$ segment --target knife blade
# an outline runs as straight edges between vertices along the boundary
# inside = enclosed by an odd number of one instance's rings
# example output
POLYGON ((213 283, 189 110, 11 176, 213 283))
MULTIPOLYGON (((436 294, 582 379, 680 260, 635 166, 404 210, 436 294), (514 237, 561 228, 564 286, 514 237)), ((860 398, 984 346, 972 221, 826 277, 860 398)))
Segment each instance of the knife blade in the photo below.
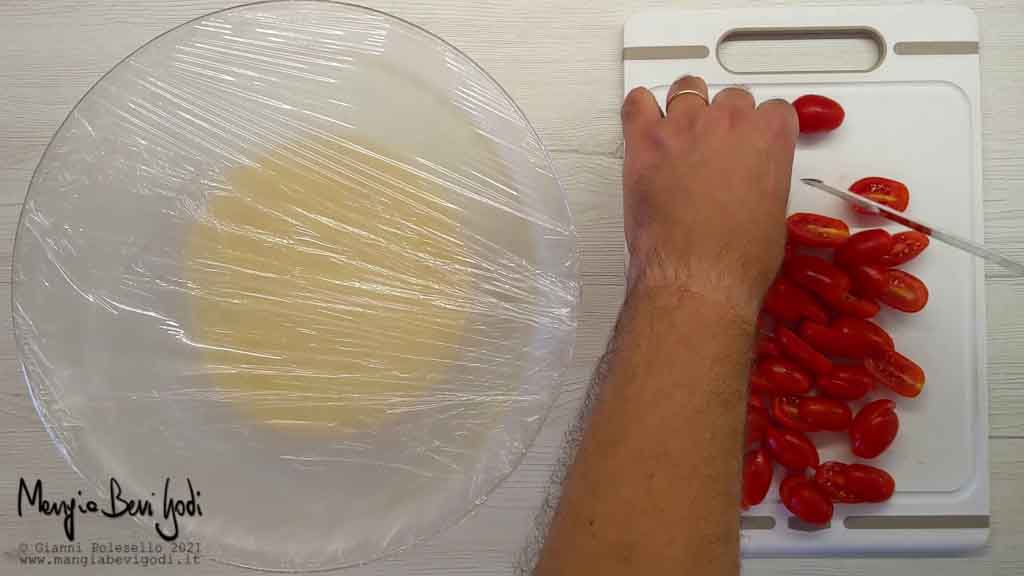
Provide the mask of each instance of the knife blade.
POLYGON ((980 244, 923 222, 919 219, 913 218, 869 199, 829 185, 817 178, 801 178, 801 183, 867 209, 895 222, 959 249, 997 264, 1018 276, 1024 276, 1024 264, 1018 262, 980 244))

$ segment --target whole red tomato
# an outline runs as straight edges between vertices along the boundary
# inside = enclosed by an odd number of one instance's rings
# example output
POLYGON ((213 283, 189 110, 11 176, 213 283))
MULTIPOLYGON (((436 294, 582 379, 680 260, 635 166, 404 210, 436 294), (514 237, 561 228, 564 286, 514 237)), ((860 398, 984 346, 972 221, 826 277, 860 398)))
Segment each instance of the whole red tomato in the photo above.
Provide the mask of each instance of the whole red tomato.
POLYGON ((784 277, 779 276, 767 291, 763 303, 764 311, 778 319, 790 322, 796 322, 802 319, 806 319, 821 323, 827 322, 828 316, 823 307, 807 292, 784 277))
POLYGON ((845 112, 840 104, 834 100, 824 96, 811 94, 802 96, 796 99, 793 104, 798 116, 800 132, 806 134, 832 131, 842 125, 845 117, 845 112))
POLYGON ((770 389, 759 391, 775 394, 805 394, 810 391, 813 381, 811 376, 799 366, 789 361, 779 358, 766 358, 759 361, 755 367, 754 371, 768 382, 770 389))
POLYGON ((917 313, 927 305, 929 298, 929 293, 926 285, 918 277, 901 270, 891 269, 885 272, 885 287, 879 296, 881 302, 897 310, 909 313, 917 313))
POLYGON ((797 471, 816 466, 819 462, 819 456, 816 446, 802 433, 797 431, 773 427, 769 427, 766 433, 765 442, 773 458, 786 468, 797 471))
POLYGON ((822 298, 833 311, 846 316, 850 316, 863 319, 869 319, 875 317, 881 310, 879 304, 873 300, 859 298, 848 291, 840 293, 827 293, 821 294, 822 298))
POLYGON ((787 218, 787 228, 789 241, 803 246, 832 248, 840 246, 850 237, 849 226, 841 220, 823 215, 810 213, 795 213, 787 218))
POLYGON ((926 376, 922 368, 910 359, 893 350, 886 350, 881 352, 877 352, 864 360, 864 366, 873 377, 900 395, 911 398, 917 397, 921 393, 926 381, 926 376))
POLYGON ((835 257, 836 264, 849 268, 864 265, 877 264, 893 252, 893 237, 885 229, 871 229, 859 232, 851 236, 836 250, 835 257))
POLYGON ((828 496, 816 483, 801 475, 791 475, 784 479, 780 485, 779 493, 782 501, 786 508, 798 518, 806 522, 814 524, 826 524, 831 520, 834 510, 832 502, 828 496))
POLYGON ((826 374, 833 368, 830 360, 801 339, 794 333, 784 326, 777 326, 776 331, 777 340, 781 345, 783 355, 816 374, 826 374))
POLYGON ((778 357, 782 355, 782 349, 780 343, 774 336, 763 334, 758 337, 755 348, 755 355, 757 358, 770 357, 778 357))
POLYGON ((888 501, 892 496, 895 489, 895 483, 892 477, 882 469, 862 464, 846 464, 838 462, 826 462, 815 469, 814 480, 834 502, 858 503, 869 502, 874 503, 888 501))
POLYGON ((772 411, 772 417, 786 428, 803 432, 811 432, 824 430, 835 431, 845 430, 851 425, 852 415, 850 408, 843 402, 829 398, 818 397, 778 396, 773 400, 772 411))
POLYGON ((846 337, 859 339, 867 343, 866 346, 871 352, 878 351, 891 350, 895 348, 894 340, 887 332, 876 323, 863 319, 851 317, 838 317, 831 322, 830 327, 846 337))
MULTIPOLYGON (((875 202, 901 212, 906 210, 909 206, 910 196, 909 190, 906 185, 899 181, 881 177, 869 177, 859 180, 850 186, 849 190, 854 193, 865 197, 875 202)), ((873 213, 869 210, 853 205, 854 210, 861 213, 873 213)))
POLYGON ((816 383, 818 390, 830 397, 846 401, 853 401, 864 397, 873 387, 874 379, 868 371, 861 366, 835 366, 830 373, 818 377, 816 383))
POLYGON ((863 407, 854 418, 849 431, 852 452, 860 458, 869 459, 875 458, 885 451, 891 444, 897 435, 899 427, 899 419, 894 409, 895 404, 892 400, 882 399, 873 402, 863 407))
POLYGON ((805 254, 797 254, 786 260, 783 265, 783 271, 785 276, 801 287, 821 295, 840 294, 850 291, 852 283, 849 274, 825 260, 816 256, 805 254))
POLYGON ((930 240, 928 236, 922 233, 915 231, 904 231, 893 236, 890 248, 886 253, 878 262, 882 265, 890 268, 902 265, 918 257, 930 245, 930 240))
POLYGON ((741 506, 744 510, 761 503, 764 499, 770 487, 773 475, 773 464, 770 456, 764 448, 748 452, 744 457, 743 470, 743 482, 741 506))
POLYGON ((748 449, 763 441, 767 430, 770 425, 770 418, 768 412, 765 408, 752 405, 748 405, 746 423, 746 445, 748 449))
POLYGON ((830 326, 826 327, 812 322, 803 322, 799 328, 799 335, 809 344, 821 352, 832 356, 855 359, 862 359, 873 353, 877 347, 871 340, 857 333, 843 332, 830 326))
POLYGON ((851 272, 851 278, 853 285, 853 292, 861 297, 870 298, 878 298, 886 288, 887 283, 886 278, 886 269, 880 267, 869 265, 863 265, 852 268, 851 272))

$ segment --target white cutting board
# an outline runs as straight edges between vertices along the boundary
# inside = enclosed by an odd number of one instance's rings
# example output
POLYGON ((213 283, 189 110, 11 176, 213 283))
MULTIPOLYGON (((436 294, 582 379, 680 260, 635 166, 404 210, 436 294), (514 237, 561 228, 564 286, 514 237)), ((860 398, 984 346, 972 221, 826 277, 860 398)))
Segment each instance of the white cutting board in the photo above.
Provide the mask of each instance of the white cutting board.
MULTIPOLYGON (((983 224, 979 88, 978 29, 975 15, 965 8, 944 6, 861 8, 782 8, 716 11, 657 10, 636 15, 625 25, 625 91, 641 85, 652 88, 664 104, 668 84, 683 73, 704 76, 712 94, 728 85, 745 85, 759 100, 778 97, 790 100, 807 93, 825 94, 841 102, 847 113, 845 125, 825 137, 801 138, 796 156, 789 212, 808 211, 841 216, 855 228, 880 226, 878 219, 858 220, 841 202, 804 187, 796 179, 815 176, 841 188, 864 176, 888 176, 908 183, 912 196, 910 214, 967 237, 983 242, 983 224), (874 30, 884 47, 881 64, 869 72, 735 74, 724 68, 717 57, 720 41, 734 30, 825 30, 838 28, 874 30)), ((921 364, 929 379, 918 400, 897 399, 902 428, 894 444, 876 463, 893 473, 898 491, 890 502, 879 505, 838 505, 830 527, 809 531, 783 509, 774 485, 765 503, 745 513, 742 547, 747 556, 790 555, 936 554, 958 552, 982 546, 988 537, 989 487, 987 436, 988 392, 985 380, 984 270, 981 262, 934 241, 928 252, 904 268, 925 280, 932 292, 928 308, 916 316, 884 311, 878 321, 892 333, 899 350, 921 364)), ((855 461, 845 438, 817 435, 824 460, 855 461)))

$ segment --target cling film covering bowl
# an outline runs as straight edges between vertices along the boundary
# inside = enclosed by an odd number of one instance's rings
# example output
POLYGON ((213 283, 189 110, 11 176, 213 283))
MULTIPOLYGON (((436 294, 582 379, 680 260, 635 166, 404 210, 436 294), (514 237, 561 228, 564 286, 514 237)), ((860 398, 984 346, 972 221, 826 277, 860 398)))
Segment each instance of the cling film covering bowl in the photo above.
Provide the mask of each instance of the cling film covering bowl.
POLYGON ((34 175, 19 226, 14 259, 13 307, 17 345, 29 387, 41 417, 70 463, 105 497, 112 477, 127 495, 158 500, 169 477, 173 493, 184 497, 188 480, 198 492, 203 515, 179 517, 181 536, 201 541, 206 556, 239 565, 282 570, 327 568, 364 562, 428 537, 463 517, 515 467, 545 418, 571 354, 577 296, 575 235, 562 191, 541 143, 520 110, 492 78, 456 49, 421 29, 386 14, 350 5, 320 2, 269 2, 233 8, 196 19, 157 38, 121 62, 85 95, 55 135, 34 175))

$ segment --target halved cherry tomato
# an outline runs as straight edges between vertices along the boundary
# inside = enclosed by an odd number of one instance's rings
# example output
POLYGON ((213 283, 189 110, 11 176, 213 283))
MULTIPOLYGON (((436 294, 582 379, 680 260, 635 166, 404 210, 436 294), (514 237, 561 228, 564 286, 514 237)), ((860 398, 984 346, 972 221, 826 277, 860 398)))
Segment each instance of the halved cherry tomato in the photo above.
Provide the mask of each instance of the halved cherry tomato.
POLYGON ((811 467, 817 466, 819 462, 819 455, 816 447, 802 432, 782 428, 769 427, 766 433, 765 443, 774 459, 786 468, 796 471, 811 467))
POLYGON ((882 399, 870 403, 862 408, 853 420, 849 432, 852 452, 859 457, 866 459, 873 459, 885 451, 891 444, 897 435, 899 427, 899 420, 894 408, 895 404, 892 400, 882 399))
POLYGON ((871 375, 898 394, 911 398, 917 397, 921 393, 926 381, 926 376, 922 368, 913 361, 894 350, 886 350, 881 352, 877 352, 864 360, 864 366, 871 375))
POLYGON ((826 374, 833 368, 830 360, 801 339, 794 333, 784 326, 777 326, 776 331, 777 340, 780 345, 783 355, 816 374, 826 374))
POLYGON ((782 501, 786 508, 798 518, 806 522, 814 524, 826 524, 832 519, 834 508, 831 499, 816 483, 801 475, 791 475, 784 479, 780 485, 779 493, 782 501))
MULTIPOLYGON (((901 182, 883 177, 868 177, 859 180, 850 186, 849 190, 854 193, 865 197, 875 202, 901 212, 906 210, 909 206, 910 196, 907 186, 901 182)), ((869 210, 853 205, 855 211, 868 214, 873 213, 869 210)))
POLYGON ((773 400, 772 417, 786 428, 803 432, 810 432, 823 430, 838 431, 849 428, 852 418, 851 410, 845 403, 833 399, 821 397, 778 396, 773 400))
POLYGON ((852 283, 848 274, 839 268, 819 257, 806 254, 799 254, 791 257, 783 264, 783 271, 788 278, 801 287, 821 295, 845 293, 849 291, 852 283))
POLYGON ((823 326, 812 322, 803 322, 799 328, 799 336, 816 349, 825 354, 833 356, 858 359, 864 358, 876 350, 876 345, 868 339, 856 334, 848 332, 841 332, 835 328, 823 326))
POLYGON ((766 293, 763 304, 764 311, 782 320, 790 322, 796 322, 802 319, 807 319, 817 322, 827 322, 827 313, 813 297, 801 288, 784 277, 779 276, 766 293))
POLYGON ((748 449, 760 442, 764 440, 765 433, 770 424, 770 418, 766 408, 748 405, 746 421, 746 446, 748 449))
POLYGON ((852 401, 862 398, 873 388, 874 378, 861 366, 835 366, 830 373, 818 377, 816 384, 817 388, 827 396, 841 400, 852 401))
POLYGON ((929 299, 929 293, 927 287, 918 277, 901 270, 891 269, 885 272, 886 287, 878 297, 883 303, 897 310, 909 313, 915 313, 921 310, 926 306, 929 299))
POLYGON ((835 252, 835 263, 848 268, 861 265, 878 263, 891 254, 893 247, 893 237, 885 229, 872 229, 859 232, 849 237, 835 252))
POLYGON ((766 358, 758 361, 754 371, 768 382, 770 389, 758 391, 776 394, 792 394, 796 395, 808 393, 812 386, 812 379, 810 375, 796 364, 780 358, 766 358))
POLYGON ((768 451, 762 448, 747 453, 744 458, 743 469, 743 481, 741 507, 746 509, 761 503, 767 494, 771 484, 774 467, 768 451))
POLYGON ((799 124, 799 129, 802 134, 832 131, 841 126, 845 117, 845 112, 840 104, 834 100, 824 96, 811 94, 799 97, 793 102, 793 106, 797 113, 799 124))
POLYGON ((848 337, 862 339, 873 346, 872 350, 891 350, 895 348, 895 344, 893 338, 882 328, 876 323, 863 319, 852 317, 838 317, 831 322, 830 327, 835 330, 848 337))
MULTIPOLYGON (((787 218, 788 237, 790 241, 799 245, 811 247, 837 247, 844 243, 850 235, 849 227, 846 223, 838 219, 818 214, 808 213, 795 213, 787 218)), ((790 254, 786 256, 795 256, 795 254, 790 254)))
POLYGON ((913 230, 898 233, 892 237, 892 243, 890 249, 878 262, 887 267, 895 267, 906 263, 914 259, 922 253, 930 245, 930 240, 928 236, 922 233, 913 230))
POLYGON ((763 334, 757 339, 755 350, 755 354, 757 358, 770 357, 777 357, 782 356, 782 349, 779 340, 773 336, 763 334))
POLYGON ((831 498, 835 502, 859 503, 866 502, 874 503, 888 501, 892 496, 895 489, 895 483, 892 477, 882 469, 862 464, 848 464, 837 462, 826 462, 815 469, 814 480, 831 498))
POLYGON ((832 293, 822 294, 822 298, 832 310, 841 314, 858 318, 867 319, 875 317, 881 310, 880 304, 872 300, 859 298, 848 292, 842 293, 832 293))
POLYGON ((859 296, 866 298, 876 298, 886 289, 886 269, 875 266, 865 265, 854 267, 851 271, 851 277, 853 285, 853 292, 859 296))

